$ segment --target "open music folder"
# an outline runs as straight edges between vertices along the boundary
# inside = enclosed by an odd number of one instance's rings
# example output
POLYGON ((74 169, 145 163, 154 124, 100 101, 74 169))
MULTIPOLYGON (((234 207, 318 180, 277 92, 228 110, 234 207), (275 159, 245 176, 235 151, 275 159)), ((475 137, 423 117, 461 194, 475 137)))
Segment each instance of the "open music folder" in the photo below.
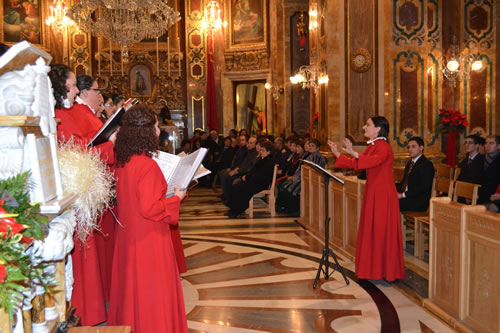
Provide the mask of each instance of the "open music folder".
POLYGON ((177 188, 183 190, 187 189, 192 180, 195 180, 211 173, 211 172, 202 165, 202 162, 208 150, 205 148, 201 148, 188 155, 180 156, 171 154, 161 151, 155 156, 153 158, 159 166, 167 182, 168 186, 166 197, 174 196, 174 189, 177 188))

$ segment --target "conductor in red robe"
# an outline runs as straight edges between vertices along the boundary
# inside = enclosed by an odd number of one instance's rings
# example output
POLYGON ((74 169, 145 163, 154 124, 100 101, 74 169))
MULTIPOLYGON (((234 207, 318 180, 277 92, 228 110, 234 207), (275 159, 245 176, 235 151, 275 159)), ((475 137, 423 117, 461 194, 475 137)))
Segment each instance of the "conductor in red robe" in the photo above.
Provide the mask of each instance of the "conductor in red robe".
POLYGON ((368 145, 364 152, 360 154, 353 150, 351 140, 344 139, 344 151, 354 157, 348 158, 340 153, 336 144, 330 141, 328 143, 332 152, 337 158, 334 168, 353 168, 359 170, 366 169, 366 184, 363 199, 357 238, 355 270, 358 278, 377 280, 385 279, 391 281, 405 278, 399 204, 398 197, 393 178, 393 161, 394 157, 392 148, 388 142, 389 124, 385 117, 376 116, 368 119, 363 129, 365 137, 369 138, 368 145))
MULTIPOLYGON (((93 108, 98 106, 100 95, 97 82, 88 76, 80 76, 76 78, 70 68, 65 65, 53 65, 49 73, 56 103, 55 115, 60 121, 57 128, 59 141, 65 141, 72 139, 74 143, 84 147, 88 143, 101 127, 102 123, 93 112, 93 108)), ((81 317, 82 325, 89 326, 98 324, 106 321, 106 315, 103 285, 101 277, 101 266, 98 260, 105 255, 99 254, 96 246, 95 237, 91 233, 83 244, 77 236, 74 237, 75 245, 72 253, 74 281, 72 299, 72 304, 76 310, 76 314, 81 317)), ((100 154, 101 158, 105 163, 112 164, 114 160, 113 143, 115 137, 113 135, 111 140, 96 147, 100 154)))
POLYGON ((116 172, 117 215, 122 227, 117 228, 115 236, 115 254, 113 258, 111 290, 108 320, 108 325, 131 325, 133 333, 167 332, 187 333, 187 322, 185 313, 182 289, 170 225, 178 224, 180 203, 187 193, 176 188, 173 196, 166 198, 166 194, 168 185, 158 165, 152 158, 158 147, 160 131, 158 127, 158 121, 153 111, 145 105, 136 105, 124 114, 121 127, 115 144, 116 172))

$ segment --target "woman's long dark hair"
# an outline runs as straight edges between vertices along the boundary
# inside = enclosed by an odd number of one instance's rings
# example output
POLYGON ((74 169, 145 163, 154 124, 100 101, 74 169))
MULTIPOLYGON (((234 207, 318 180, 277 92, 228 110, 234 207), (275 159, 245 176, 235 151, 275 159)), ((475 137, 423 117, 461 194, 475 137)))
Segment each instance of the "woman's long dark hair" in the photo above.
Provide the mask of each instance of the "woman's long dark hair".
POLYGON ((385 117, 381 116, 374 116, 370 118, 374 124, 375 127, 379 127, 380 129, 379 134, 378 132, 378 137, 384 137, 388 140, 389 130, 389 123, 385 117))
POLYGON ((72 71, 69 67, 63 64, 55 64, 50 66, 50 70, 48 74, 50 79, 53 90, 55 101, 55 108, 60 110, 63 106, 63 101, 67 96, 67 91, 66 82, 69 76, 72 71))
POLYGON ((130 110, 125 112, 121 121, 121 125, 114 147, 117 163, 117 167, 124 167, 133 155, 145 154, 149 156, 158 149, 159 139, 156 133, 156 115, 149 107, 143 104, 133 106, 130 110))

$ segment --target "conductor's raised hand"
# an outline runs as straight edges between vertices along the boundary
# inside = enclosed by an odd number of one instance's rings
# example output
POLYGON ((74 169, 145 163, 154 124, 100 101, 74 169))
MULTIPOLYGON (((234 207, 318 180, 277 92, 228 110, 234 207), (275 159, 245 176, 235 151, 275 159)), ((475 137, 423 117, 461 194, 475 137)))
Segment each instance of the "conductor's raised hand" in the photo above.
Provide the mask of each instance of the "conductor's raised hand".
POLYGON ((330 148, 330 149, 334 155, 338 158, 340 155, 340 153, 337 146, 334 142, 329 140, 327 143, 330 148))
POLYGON ((178 196, 181 201, 183 200, 186 195, 186 190, 182 191, 180 189, 176 188, 174 190, 174 195, 178 196))
POLYGON ((343 150, 347 153, 356 158, 360 157, 359 156, 359 154, 355 151, 353 150, 353 146, 352 141, 347 138, 345 138, 343 142, 344 145, 343 150))

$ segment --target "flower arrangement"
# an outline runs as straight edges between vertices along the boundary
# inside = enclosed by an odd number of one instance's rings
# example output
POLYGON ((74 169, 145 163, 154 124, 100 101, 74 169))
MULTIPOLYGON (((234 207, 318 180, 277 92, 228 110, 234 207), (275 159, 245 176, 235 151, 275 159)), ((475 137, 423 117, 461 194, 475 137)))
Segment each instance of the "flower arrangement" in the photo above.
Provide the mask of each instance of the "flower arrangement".
POLYGON ((36 239, 44 239, 42 226, 47 223, 47 219, 39 213, 39 204, 32 205, 29 200, 28 185, 29 171, 28 172, 0 181, 0 307, 4 308, 12 319, 15 309, 21 305, 23 300, 23 292, 30 288, 31 280, 37 279, 46 289, 53 284, 53 276, 43 272, 45 264, 34 265, 31 257, 26 248, 36 239))
POLYGON ((458 111, 450 109, 440 109, 439 114, 441 126, 442 131, 451 133, 452 132, 461 132, 465 130, 465 128, 469 126, 469 124, 466 118, 466 115, 461 113, 458 111))

